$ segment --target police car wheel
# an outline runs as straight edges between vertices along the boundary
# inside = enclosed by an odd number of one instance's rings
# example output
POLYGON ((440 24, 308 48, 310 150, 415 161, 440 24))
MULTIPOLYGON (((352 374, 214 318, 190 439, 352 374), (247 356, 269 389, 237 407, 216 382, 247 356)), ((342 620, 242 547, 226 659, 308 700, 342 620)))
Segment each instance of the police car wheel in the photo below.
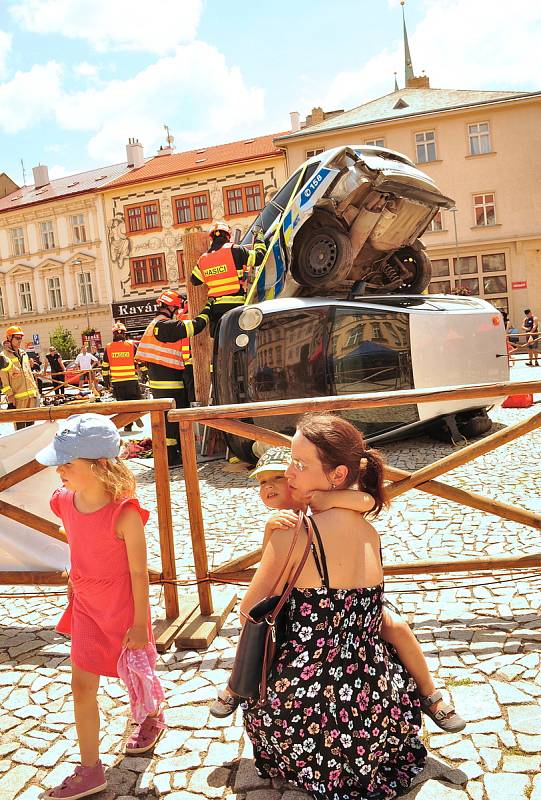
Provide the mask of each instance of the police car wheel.
POLYGON ((336 226, 318 224, 317 217, 305 224, 295 239, 291 272, 294 279, 300 284, 307 287, 321 289, 329 287, 337 288, 341 281, 345 280, 351 269, 353 260, 351 243, 346 233, 336 226))

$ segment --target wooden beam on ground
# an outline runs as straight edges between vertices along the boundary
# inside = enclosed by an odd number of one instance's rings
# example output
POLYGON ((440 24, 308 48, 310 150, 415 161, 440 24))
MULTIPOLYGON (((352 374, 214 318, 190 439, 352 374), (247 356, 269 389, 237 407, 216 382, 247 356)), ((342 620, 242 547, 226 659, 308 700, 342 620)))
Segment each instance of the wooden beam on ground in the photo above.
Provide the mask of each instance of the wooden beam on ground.
POLYGON ((165 652, 186 626, 198 613, 199 607, 198 594, 192 593, 184 596, 180 599, 178 615, 174 620, 170 619, 166 619, 154 621, 153 627, 157 651, 161 653, 165 652))
MULTIPOLYGON (((416 486, 416 489, 453 502, 470 507, 537 529, 541 529, 541 515, 514 505, 505 503, 438 481, 430 480, 416 486)), ((397 481, 408 477, 412 474, 404 470, 385 465, 385 477, 397 481)))
POLYGON ((56 540, 63 542, 67 542, 67 538, 65 533, 58 524, 50 521, 23 509, 17 507, 0 499, 0 516, 4 516, 42 533, 56 540))
POLYGON ((201 581, 198 585, 198 591, 201 614, 206 617, 213 613, 213 605, 211 589, 207 580, 208 576, 208 560, 206 546, 197 468, 197 458, 193 425, 188 422, 182 422, 180 426, 181 446, 183 461, 186 494, 187 498, 194 563, 197 581, 201 581))
POLYGON ((214 593, 214 610, 210 615, 196 614, 189 618, 184 625, 175 640, 178 649, 207 649, 223 625, 227 616, 233 608, 237 599, 236 591, 230 587, 217 587, 214 593))
POLYGON ((224 572, 239 571, 258 563, 261 559, 262 551, 261 547, 250 553, 228 561, 214 569, 210 574, 216 576, 224 572))
POLYGON ((455 452, 435 462, 412 473, 409 477, 394 483, 387 491, 389 497, 395 497, 416 487, 420 484, 439 476, 497 448, 541 426, 541 411, 525 420, 496 432, 478 441, 474 442, 455 452))

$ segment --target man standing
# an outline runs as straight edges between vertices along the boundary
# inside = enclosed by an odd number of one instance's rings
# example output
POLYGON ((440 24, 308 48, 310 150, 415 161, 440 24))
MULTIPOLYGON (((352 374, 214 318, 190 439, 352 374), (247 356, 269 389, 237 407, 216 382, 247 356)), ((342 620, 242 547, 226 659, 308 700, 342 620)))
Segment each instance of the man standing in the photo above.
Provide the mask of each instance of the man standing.
POLYGON ((266 246, 263 233, 260 229, 255 233, 252 249, 231 243, 231 228, 226 222, 218 222, 213 224, 209 230, 210 245, 208 251, 201 255, 191 275, 191 282, 195 285, 207 284, 208 290, 208 298, 213 301, 210 311, 210 335, 214 337, 221 317, 229 310, 244 304, 245 298, 245 282, 251 270, 262 262, 266 252, 266 246))
POLYGON ((55 395, 65 395, 65 366, 61 356, 53 345, 51 346, 46 356, 50 371, 55 395))
MULTIPOLYGON (((35 408, 39 406, 38 389, 32 372, 29 358, 25 351, 20 348, 24 333, 20 326, 15 325, 9 327, 6 332, 6 339, 3 344, 4 357, 11 362, 11 369, 0 370, 0 377, 2 384, 2 393, 6 395, 8 403, 8 408, 21 409, 35 408)), ((32 425, 34 422, 16 422, 15 426, 16 430, 32 425)))
POLYGON ((539 366, 539 361, 538 359, 540 346, 539 341, 539 327, 538 318, 532 313, 531 309, 528 308, 524 310, 525 317, 522 326, 522 330, 529 334, 526 338, 528 353, 528 359, 527 366, 539 366))
MULTIPOLYGON (((102 373, 106 387, 112 389, 113 395, 117 401, 134 400, 141 400, 138 378, 136 372, 135 360, 136 346, 127 336, 127 330, 123 322, 115 322, 112 328, 113 341, 106 345, 102 365, 102 373)), ((123 428, 127 432, 131 432, 133 423, 129 423, 123 428)), ((136 423, 139 427, 143 427, 142 419, 137 419, 136 423)))
MULTIPOLYGON (((148 369, 149 385, 154 398, 174 398, 176 408, 184 408, 188 406, 183 379, 184 368, 183 343, 179 335, 165 341, 157 338, 163 326, 171 323, 177 312, 183 308, 183 300, 176 291, 166 290, 157 299, 158 314, 147 327, 139 343, 136 356, 137 361, 146 364, 148 369)), ((180 434, 178 424, 166 421, 166 440, 169 466, 177 466, 181 464, 180 434)))
POLYGON ((88 379, 89 388, 94 391, 95 389, 95 379, 93 371, 94 367, 99 364, 98 358, 88 351, 88 345, 83 344, 80 351, 75 360, 75 364, 78 369, 87 373, 81 376, 81 382, 88 379))

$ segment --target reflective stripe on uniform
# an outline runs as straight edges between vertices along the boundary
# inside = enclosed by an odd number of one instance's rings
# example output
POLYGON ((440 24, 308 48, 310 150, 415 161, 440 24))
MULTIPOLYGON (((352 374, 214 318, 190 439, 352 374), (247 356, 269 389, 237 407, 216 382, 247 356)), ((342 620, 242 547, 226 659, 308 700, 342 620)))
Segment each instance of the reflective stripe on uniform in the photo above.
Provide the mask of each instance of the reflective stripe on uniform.
POLYGON ((177 447, 178 446, 178 442, 176 439, 166 438, 165 440, 167 448, 168 447, 173 446, 177 447))
POLYGON ((164 390, 171 389, 175 390, 184 388, 184 383, 181 379, 180 381, 156 380, 149 379, 149 385, 151 389, 157 389, 164 390))
POLYGON ((220 297, 216 298, 215 305, 219 305, 226 304, 236 305, 243 304, 245 298, 244 294, 240 295, 227 295, 220 297))
POLYGON ((186 320, 185 319, 184 324, 186 331, 187 337, 190 338, 194 336, 194 325, 192 321, 190 320, 186 320))
POLYGON ((13 395, 14 399, 19 399, 27 397, 37 397, 38 395, 37 390, 32 389, 27 391, 23 392, 16 393, 13 395))
POLYGON ((8 363, 7 362, 7 366, 0 368, 0 371, 3 372, 7 373, 12 370, 13 366, 12 362, 10 360, 6 359, 8 363))

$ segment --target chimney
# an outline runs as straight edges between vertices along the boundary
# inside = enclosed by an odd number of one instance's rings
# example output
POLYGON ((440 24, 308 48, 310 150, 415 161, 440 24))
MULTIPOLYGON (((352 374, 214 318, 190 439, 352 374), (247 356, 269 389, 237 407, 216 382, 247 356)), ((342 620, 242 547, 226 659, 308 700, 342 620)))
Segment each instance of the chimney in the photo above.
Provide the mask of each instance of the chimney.
POLYGON ((291 130, 292 132, 296 132, 300 130, 300 116, 299 112, 294 111, 296 112, 290 112, 291 126, 291 130))
POLYGON ((38 165, 37 167, 33 167, 33 171, 34 183, 36 189, 42 188, 50 183, 48 171, 48 167, 44 165, 38 165))
POLYGON ((143 146, 138 139, 130 138, 126 147, 127 161, 129 167, 138 168, 144 165, 145 162, 143 146))

